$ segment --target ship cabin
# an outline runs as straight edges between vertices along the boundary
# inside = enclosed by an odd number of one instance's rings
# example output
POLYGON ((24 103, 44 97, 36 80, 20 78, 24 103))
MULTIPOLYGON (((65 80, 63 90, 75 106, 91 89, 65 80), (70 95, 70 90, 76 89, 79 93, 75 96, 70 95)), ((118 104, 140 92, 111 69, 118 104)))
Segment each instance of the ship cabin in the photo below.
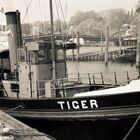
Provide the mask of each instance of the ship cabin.
POLYGON ((6 12, 7 27, 13 32, 8 35, 9 54, 10 72, 3 72, 3 77, 0 84, 2 91, 0 91, 0 96, 16 98, 52 98, 74 97, 74 94, 90 91, 99 88, 95 84, 91 84, 91 82, 85 83, 78 77, 72 79, 67 73, 66 60, 66 49, 76 49, 77 47, 76 43, 68 42, 65 43, 59 40, 55 40, 53 46, 52 41, 48 40, 39 41, 39 42, 33 40, 32 42, 27 41, 22 39, 22 34, 20 20, 20 15, 19 10, 15 12, 6 12))
POLYGON ((9 76, 5 77, 2 81, 5 96, 12 97, 25 98, 29 98, 60 97, 72 97, 77 93, 89 91, 90 86, 88 85, 90 84, 82 84, 81 80, 72 81, 74 80, 69 80, 67 73, 66 62, 66 47, 64 46, 70 47, 70 43, 68 46, 60 43, 55 43, 55 66, 56 78, 54 81, 53 76, 53 69, 52 54, 52 50, 51 43, 46 41, 42 41, 38 42, 30 42, 25 44, 24 47, 21 47, 17 49, 17 63, 15 66, 15 73, 14 77, 10 78, 9 76))

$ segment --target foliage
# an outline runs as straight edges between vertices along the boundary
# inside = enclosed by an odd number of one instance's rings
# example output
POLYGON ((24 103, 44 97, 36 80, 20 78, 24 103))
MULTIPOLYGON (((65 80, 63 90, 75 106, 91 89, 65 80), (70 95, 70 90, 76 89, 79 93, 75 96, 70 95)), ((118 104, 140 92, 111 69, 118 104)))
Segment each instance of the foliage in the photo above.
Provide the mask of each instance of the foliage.
MULTIPOLYGON (((84 11, 77 11, 73 17, 72 16, 68 24, 63 21, 57 20, 54 23, 54 29, 55 33, 63 33, 68 31, 69 34, 75 34, 78 32, 89 35, 99 36, 101 35, 101 31, 105 36, 106 28, 109 20, 110 31, 110 35, 112 35, 115 33, 120 31, 124 24, 131 25, 133 31, 136 35, 137 29, 137 25, 140 24, 140 0, 138 0, 138 1, 135 8, 137 9, 135 10, 127 11, 123 9, 113 9, 105 11, 98 12, 98 13, 94 11, 82 12, 84 11), (107 11, 109 13, 107 17, 106 15, 107 11)), ((36 32, 33 33, 36 34, 49 34, 51 30, 50 24, 51 23, 47 21, 43 22, 38 21, 32 24, 23 24, 22 26, 22 30, 24 34, 28 35, 32 35, 35 28, 36 32)))
POLYGON ((99 12, 101 13, 96 13, 93 11, 84 12, 78 11, 75 15, 75 16, 71 18, 70 22, 73 26, 74 28, 70 30, 70 34, 72 32, 76 33, 76 31, 75 29, 79 30, 80 33, 87 34, 91 34, 97 36, 99 36, 101 33, 102 31, 105 35, 107 23, 109 20, 109 25, 113 30, 110 31, 112 35, 114 32, 118 32, 123 24, 128 23, 129 15, 124 9, 114 9, 112 10, 108 10, 109 14, 106 18, 106 16, 104 16, 107 11, 99 12))
POLYGON ((24 35, 29 35, 30 33, 31 25, 28 23, 24 23, 26 24, 22 24, 22 31, 24 35))
MULTIPOLYGON (((39 21, 37 21, 31 24, 28 23, 22 24, 22 31, 24 35, 37 35, 46 34, 50 34, 51 30, 50 22, 48 21, 43 22, 39 21)), ((58 20, 54 21, 54 31, 55 33, 59 33, 63 31, 66 31, 66 25, 63 21, 59 21, 58 20)))
POLYGON ((116 29, 117 32, 118 30, 119 32, 120 28, 122 28, 123 25, 127 23, 128 25, 129 23, 128 22, 129 16, 128 12, 123 9, 114 9, 110 11, 110 25, 112 29, 116 29))

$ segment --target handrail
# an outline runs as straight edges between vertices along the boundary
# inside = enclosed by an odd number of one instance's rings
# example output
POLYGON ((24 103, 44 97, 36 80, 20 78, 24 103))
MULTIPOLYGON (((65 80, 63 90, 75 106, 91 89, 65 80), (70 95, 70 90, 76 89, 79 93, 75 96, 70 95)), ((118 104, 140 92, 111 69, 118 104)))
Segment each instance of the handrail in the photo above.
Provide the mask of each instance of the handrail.
MULTIPOLYGON (((46 80, 32 81, 32 84, 37 85, 36 87, 37 91, 42 91, 54 89, 58 90, 63 89, 68 86, 72 86, 77 85, 77 86, 82 84, 86 86, 100 85, 108 85, 107 88, 109 85, 112 86, 125 85, 129 83, 131 81, 138 78, 138 73, 131 73, 131 75, 128 71, 124 73, 120 72, 113 72, 108 74, 110 75, 103 73, 94 73, 96 74, 88 73, 86 76, 85 74, 83 75, 81 74, 73 77, 73 75, 68 75, 68 78, 64 78, 53 80, 46 80), (52 84, 52 87, 48 88, 45 88, 45 83, 46 83, 49 82, 52 84), (120 77, 119 74, 121 73, 122 73, 120 77), (79 81, 79 77, 80 75, 80 79, 79 81)), ((23 84, 23 85, 28 83, 30 81, 25 81, 23 82, 18 82, 18 84, 23 84)), ((0 89, 0 91, 5 91, 4 87, 3 89, 0 89)), ((15 91, 17 90, 15 89, 14 89, 15 91)), ((19 90, 18 88, 17 91, 19 90)))

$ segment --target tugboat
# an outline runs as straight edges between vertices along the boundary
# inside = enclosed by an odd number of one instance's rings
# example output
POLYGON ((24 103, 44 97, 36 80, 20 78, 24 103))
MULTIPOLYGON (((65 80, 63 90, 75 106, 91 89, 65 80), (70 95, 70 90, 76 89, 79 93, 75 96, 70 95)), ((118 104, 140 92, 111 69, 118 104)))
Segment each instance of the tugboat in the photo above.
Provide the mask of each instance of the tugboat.
MULTIPOLYGON (((2 73, 1 86, 0 109, 15 117, 24 118, 47 119, 75 120, 84 119, 91 119, 116 118, 132 116, 136 116, 139 114, 140 104, 140 93, 140 87, 139 89, 140 79, 133 81, 127 85, 120 87, 115 87, 108 89, 102 89, 104 88, 108 88, 108 85, 96 85, 91 83, 87 84, 82 83, 79 79, 76 81, 69 80, 67 77, 66 62, 66 47, 75 47, 75 43, 63 44, 59 42, 54 42, 54 38, 50 41, 29 42, 25 44, 22 43, 20 17, 19 11, 14 12, 7 12, 6 15, 8 29, 9 27, 13 34, 8 36, 9 46, 10 65, 12 71, 8 72, 2 73)), ((53 38, 53 32, 52 35, 53 38)))
MULTIPOLYGON (((66 64, 66 48, 75 48, 76 44, 72 43, 64 44, 60 42, 54 41, 53 28, 53 22, 52 23, 52 28, 51 41, 45 41, 23 43, 20 20, 20 14, 18 10, 14 12, 6 12, 7 25, 10 29, 12 33, 8 35, 9 49, 9 53, 7 50, 6 53, 10 59, 10 70, 5 70, 4 67, 1 71, 0 92, 0 110, 1 110, 18 119, 38 122, 59 121, 70 121, 74 122, 79 121, 96 121, 95 127, 99 121, 121 120, 121 122, 127 119, 136 119, 136 123, 139 119, 140 111, 140 80, 138 79, 132 81, 126 85, 122 86, 114 86, 107 84, 97 84, 89 82, 90 83, 85 83, 79 78, 76 80, 70 80, 67 75, 66 64)), ((51 16, 51 22, 53 19, 51 14, 51 16)), ((2 55, 0 58, 3 59, 2 55)), ((60 130, 60 124, 59 127, 60 130)))
POLYGON ((67 44, 63 44, 59 42, 55 42, 53 36, 53 31, 51 42, 49 41, 29 42, 24 44, 22 43, 20 18, 20 14, 17 10, 16 12, 6 12, 7 26, 12 30, 12 34, 8 36, 9 46, 10 65, 11 69, 10 72, 2 73, 1 81, 0 104, 0 110, 5 112, 12 116, 20 119, 37 120, 73 121, 94 120, 111 120, 129 118, 136 118, 139 116, 140 104, 140 80, 135 80, 131 82, 127 85, 116 87, 109 87, 109 85, 98 85, 89 83, 87 84, 83 83, 80 79, 76 80, 69 80, 67 76, 66 63, 66 47, 75 47, 75 44, 71 43, 67 44))

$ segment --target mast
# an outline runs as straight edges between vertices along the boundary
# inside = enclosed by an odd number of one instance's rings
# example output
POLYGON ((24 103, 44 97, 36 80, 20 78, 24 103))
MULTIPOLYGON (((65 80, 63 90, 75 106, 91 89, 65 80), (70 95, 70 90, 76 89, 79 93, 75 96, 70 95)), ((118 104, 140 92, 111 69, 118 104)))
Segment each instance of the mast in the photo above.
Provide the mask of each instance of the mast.
POLYGON ((54 31, 53 18, 53 11, 52 4, 52 0, 50 0, 50 15, 51 29, 51 37, 52 51, 52 58, 53 72, 53 79, 54 81, 57 77, 56 76, 56 59, 55 54, 56 50, 55 52, 54 38, 54 31))

